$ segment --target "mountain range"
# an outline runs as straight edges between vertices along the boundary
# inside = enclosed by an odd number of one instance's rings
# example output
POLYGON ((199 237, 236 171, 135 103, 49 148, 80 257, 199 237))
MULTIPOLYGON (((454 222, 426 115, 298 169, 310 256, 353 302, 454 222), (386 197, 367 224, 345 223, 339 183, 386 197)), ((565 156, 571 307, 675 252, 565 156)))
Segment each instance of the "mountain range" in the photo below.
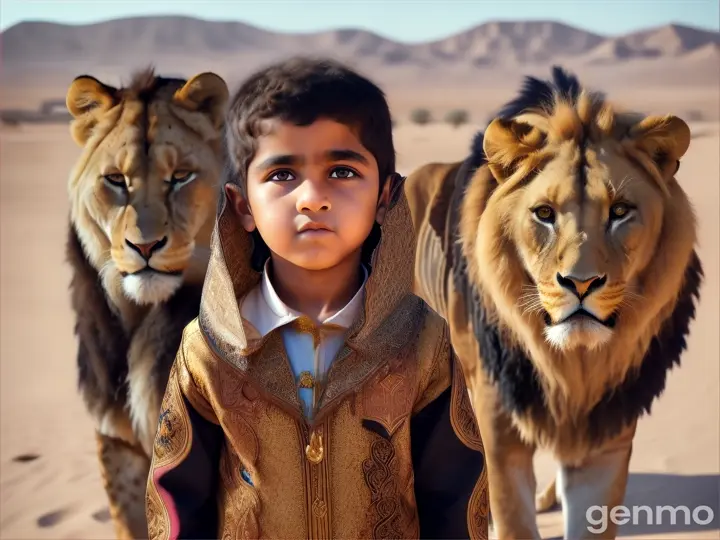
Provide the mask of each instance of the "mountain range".
POLYGON ((666 111, 679 106, 707 118, 720 118, 720 33, 674 24, 641 30, 618 36, 607 36, 553 21, 491 21, 440 39, 417 43, 400 42, 367 30, 347 28, 307 33, 274 32, 241 22, 217 22, 182 16, 155 16, 118 19, 93 24, 73 25, 39 22, 22 22, 0 33, 2 80, 1 109, 37 109, 45 103, 63 102, 69 84, 78 74, 90 74, 110 85, 126 84, 132 72, 151 65, 163 76, 189 77, 203 71, 213 71, 224 77, 232 89, 254 70, 275 60, 297 54, 333 57, 346 62, 381 85, 391 101, 394 113, 403 118, 412 108, 427 107, 440 114, 453 107, 464 107, 476 117, 484 117, 515 91, 525 74, 547 78, 550 66, 558 63, 577 74, 585 85, 609 91, 630 106, 666 111))
POLYGON ((635 59, 682 58, 720 60, 720 33, 674 24, 639 31, 619 36, 605 36, 553 21, 489 22, 439 40, 411 44, 392 40, 369 31, 348 29, 308 33, 285 33, 269 31, 240 22, 216 22, 181 16, 154 16, 117 19, 93 24, 73 25, 42 22, 22 22, 7 29, 0 34, 3 68, 18 68, 24 65, 45 65, 77 59, 97 65, 109 62, 118 65, 134 64, 138 58, 154 57, 196 59, 229 59, 235 55, 260 55, 267 58, 297 53, 328 54, 361 62, 396 66, 411 65, 428 68, 444 63, 478 68, 566 62, 589 64, 620 63, 635 59))

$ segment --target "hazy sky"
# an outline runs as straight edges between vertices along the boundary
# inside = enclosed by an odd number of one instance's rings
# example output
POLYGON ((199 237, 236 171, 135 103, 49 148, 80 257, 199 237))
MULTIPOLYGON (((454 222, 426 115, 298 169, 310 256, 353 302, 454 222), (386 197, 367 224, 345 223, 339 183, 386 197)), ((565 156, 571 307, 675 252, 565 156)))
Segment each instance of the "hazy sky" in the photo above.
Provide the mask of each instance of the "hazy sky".
POLYGON ((371 30, 381 35, 401 41, 420 41, 443 37, 489 20, 552 19, 603 34, 619 34, 637 29, 675 22, 720 31, 720 0, 712 0, 431 0, 169 0, 0 0, 0 28, 4 29, 24 20, 39 20, 69 23, 89 23, 118 17, 163 14, 189 15, 212 20, 237 20, 275 31, 307 32, 342 27, 351 27, 371 30))

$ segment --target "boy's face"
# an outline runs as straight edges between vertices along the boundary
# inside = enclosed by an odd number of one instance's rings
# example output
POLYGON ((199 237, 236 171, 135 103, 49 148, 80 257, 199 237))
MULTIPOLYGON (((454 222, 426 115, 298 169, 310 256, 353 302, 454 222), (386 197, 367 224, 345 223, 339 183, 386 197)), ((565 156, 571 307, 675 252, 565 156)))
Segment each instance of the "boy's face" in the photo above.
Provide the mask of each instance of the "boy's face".
POLYGON ((375 221, 382 222, 389 197, 390 181, 386 182, 382 194, 378 198, 379 182, 377 162, 347 125, 322 118, 307 126, 275 122, 270 133, 259 138, 255 156, 248 166, 247 181, 247 202, 236 188, 227 190, 230 200, 241 217, 243 227, 250 233, 255 227, 273 253, 299 267, 310 270, 323 270, 333 267, 350 256, 356 255, 369 234, 375 221))

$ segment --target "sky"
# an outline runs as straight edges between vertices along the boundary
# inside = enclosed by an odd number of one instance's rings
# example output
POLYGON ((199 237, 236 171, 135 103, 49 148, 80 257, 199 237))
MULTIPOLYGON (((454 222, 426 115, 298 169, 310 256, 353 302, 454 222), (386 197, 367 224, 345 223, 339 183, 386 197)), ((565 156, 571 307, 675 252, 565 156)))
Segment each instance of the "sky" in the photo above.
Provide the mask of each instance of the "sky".
POLYGON ((615 35, 673 22, 720 31, 720 0, 420 0, 121 0, 0 0, 0 30, 26 20, 82 24, 129 16, 164 15, 170 14, 192 16, 210 20, 238 20, 269 30, 287 32, 309 32, 341 28, 355 28, 367 30, 398 41, 415 42, 443 38, 487 21, 500 20, 554 20, 605 35, 615 35))

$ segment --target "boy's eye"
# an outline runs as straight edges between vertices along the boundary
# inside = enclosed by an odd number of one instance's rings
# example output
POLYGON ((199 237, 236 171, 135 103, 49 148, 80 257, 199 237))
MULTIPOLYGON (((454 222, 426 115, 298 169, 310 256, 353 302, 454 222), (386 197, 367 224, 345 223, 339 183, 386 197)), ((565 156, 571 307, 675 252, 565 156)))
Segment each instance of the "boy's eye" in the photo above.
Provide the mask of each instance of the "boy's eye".
POLYGON ((350 178, 358 176, 353 170, 345 167, 337 167, 332 171, 331 177, 336 178, 350 178))
POLYGON ((285 170, 280 170, 282 171, 278 171, 270 177, 270 180, 283 182, 293 180, 294 178, 293 174, 289 171, 285 170))

